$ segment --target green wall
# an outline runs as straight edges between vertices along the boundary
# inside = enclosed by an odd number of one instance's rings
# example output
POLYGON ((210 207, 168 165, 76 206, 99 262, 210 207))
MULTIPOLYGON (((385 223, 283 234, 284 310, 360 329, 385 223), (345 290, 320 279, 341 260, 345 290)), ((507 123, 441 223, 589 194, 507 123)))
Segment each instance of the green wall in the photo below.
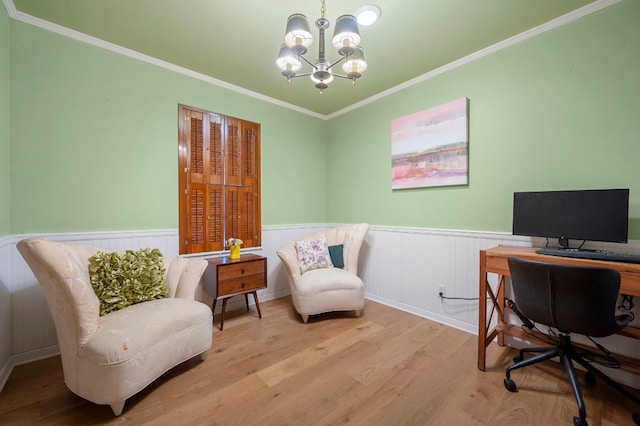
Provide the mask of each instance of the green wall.
MULTIPOLYGON (((177 107, 180 103, 262 123, 262 217, 264 225, 364 221, 377 225, 510 232, 512 192, 522 190, 627 187, 631 189, 630 238, 640 239, 640 181, 638 173, 640 122, 635 116, 640 110, 640 80, 636 76, 640 63, 639 1, 625 1, 468 64, 329 121, 320 120, 12 20, 10 55, 1 54, 0 71, 11 70, 10 148, 6 129, 0 135, 0 154, 11 152, 10 177, 7 155, 0 155, 0 233, 75 232, 107 230, 175 229, 177 225, 177 107), (463 186, 390 191, 390 120, 462 97, 470 98, 469 185, 463 186), (10 215, 5 211, 10 197, 10 215)), ((8 128, 6 104, 0 107, 2 129, 8 128)), ((7 34, 7 16, 0 14, 0 28, 7 34)), ((7 37, 1 37, 0 48, 7 50, 7 37)), ((6 100, 8 88, 6 84, 0 90, 6 100)))
POLYGON ((628 0, 453 70, 332 120, 329 129, 327 209, 329 222, 363 221, 383 225, 511 232, 512 192, 524 190, 580 189, 589 188, 630 188, 630 239, 640 239, 640 82, 638 71, 640 67, 640 1, 628 0), (466 186, 391 191, 391 120, 463 97, 469 98, 469 182, 466 186))
POLYGON ((0 236, 10 234, 10 151, 10 128, 9 123, 10 119, 9 106, 10 82, 9 77, 10 64, 9 45, 10 39, 9 18, 4 7, 0 6, 0 236))
POLYGON ((178 134, 178 104, 184 104, 261 123, 262 187, 262 224, 325 223, 326 216, 325 192, 326 178, 326 122, 105 50, 13 20, 11 26, 11 233, 68 232, 120 230, 176 229, 178 225, 177 178, 178 134))

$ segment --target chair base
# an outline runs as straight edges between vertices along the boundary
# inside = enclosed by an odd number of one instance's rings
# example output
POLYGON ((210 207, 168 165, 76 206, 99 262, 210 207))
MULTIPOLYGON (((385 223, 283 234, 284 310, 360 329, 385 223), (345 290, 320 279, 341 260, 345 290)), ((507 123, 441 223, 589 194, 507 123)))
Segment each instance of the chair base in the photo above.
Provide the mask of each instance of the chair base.
MULTIPOLYGON (((559 357, 564 366, 570 382, 578 407, 578 416, 574 417, 573 421, 575 426, 587 426, 586 415, 586 409, 573 363, 575 361, 586 369, 586 378, 587 382, 594 383, 596 377, 600 378, 610 386, 618 391, 633 401, 640 406, 640 399, 631 393, 598 369, 585 360, 580 354, 576 353, 571 344, 570 336, 561 334, 557 346, 553 347, 543 347, 527 348, 520 350, 519 356, 514 357, 514 364, 510 366, 506 369, 506 377, 504 381, 505 388, 511 392, 516 392, 517 388, 515 383, 510 377, 511 371, 557 357, 559 357), (532 357, 524 360, 524 353, 537 353, 532 357)), ((635 424, 640 426, 640 413, 634 413, 632 417, 635 424)))
MULTIPOLYGON (((303 322, 304 323, 306 324, 308 321, 310 314, 300 314, 303 322)), ((362 313, 363 309, 358 309, 353 311, 356 318, 360 317, 361 313, 362 313)))

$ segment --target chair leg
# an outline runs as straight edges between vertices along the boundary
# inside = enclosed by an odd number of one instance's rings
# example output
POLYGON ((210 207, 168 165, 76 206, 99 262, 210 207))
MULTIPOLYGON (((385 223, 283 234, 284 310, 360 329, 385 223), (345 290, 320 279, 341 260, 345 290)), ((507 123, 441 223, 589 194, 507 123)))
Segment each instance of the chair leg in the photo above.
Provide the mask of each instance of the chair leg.
POLYGON ((361 309, 353 311, 355 312, 355 317, 360 317, 362 310, 363 309, 361 309))
POLYGON ((534 347, 530 348, 524 348, 520 350, 520 356, 522 357, 524 353, 542 353, 546 352, 550 350, 550 347, 534 347))
POLYGON ((571 353, 571 357, 588 371, 592 372, 594 374, 601 379, 610 386, 618 391, 633 401, 638 405, 640 405, 640 399, 627 390, 604 373, 595 367, 591 364, 587 362, 581 357, 575 353, 571 353))
MULTIPOLYGON (((579 415, 579 419, 580 423, 576 423, 582 425, 582 424, 586 425, 586 410, 583 397, 579 386, 577 376, 570 356, 564 351, 561 356, 561 360, 565 367, 578 407, 579 415)), ((574 417, 574 423, 575 425, 577 420, 574 417)))
POLYGON ((524 359, 518 362, 513 364, 506 369, 506 378, 509 379, 511 371, 541 362, 555 357, 560 355, 561 351, 559 348, 555 348, 551 347, 553 348, 549 348, 547 352, 541 353, 530 358, 524 359))
POLYGON ((201 353, 199 356, 201 360, 201 361, 205 361, 207 359, 208 355, 208 351, 204 351, 206 352, 201 353))
POLYGON ((111 404, 110 405, 110 406, 115 416, 119 416, 122 414, 123 410, 126 400, 124 400, 111 404))
POLYGON ((305 315, 301 314, 302 319, 304 323, 307 323, 309 316, 310 315, 305 315))

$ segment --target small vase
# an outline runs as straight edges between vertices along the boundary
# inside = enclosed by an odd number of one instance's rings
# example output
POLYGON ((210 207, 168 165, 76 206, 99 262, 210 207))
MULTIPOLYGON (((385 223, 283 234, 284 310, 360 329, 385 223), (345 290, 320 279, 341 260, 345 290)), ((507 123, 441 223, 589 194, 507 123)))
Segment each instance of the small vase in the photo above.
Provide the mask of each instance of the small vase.
POLYGON ((240 257, 240 246, 238 245, 231 245, 230 248, 230 259, 239 259, 240 257))

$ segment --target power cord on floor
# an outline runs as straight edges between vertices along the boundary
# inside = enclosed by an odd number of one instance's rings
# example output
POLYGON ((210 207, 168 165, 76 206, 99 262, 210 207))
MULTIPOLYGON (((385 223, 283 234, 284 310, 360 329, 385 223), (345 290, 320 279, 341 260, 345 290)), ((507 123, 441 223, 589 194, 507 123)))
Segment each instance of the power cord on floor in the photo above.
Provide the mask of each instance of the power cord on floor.
MULTIPOLYGON (((450 297, 444 296, 443 292, 439 292, 438 295, 441 299, 448 300, 466 300, 470 301, 479 300, 479 297, 472 298, 462 297, 450 297)), ((487 296, 487 300, 490 300, 489 296, 488 298, 487 296)))

